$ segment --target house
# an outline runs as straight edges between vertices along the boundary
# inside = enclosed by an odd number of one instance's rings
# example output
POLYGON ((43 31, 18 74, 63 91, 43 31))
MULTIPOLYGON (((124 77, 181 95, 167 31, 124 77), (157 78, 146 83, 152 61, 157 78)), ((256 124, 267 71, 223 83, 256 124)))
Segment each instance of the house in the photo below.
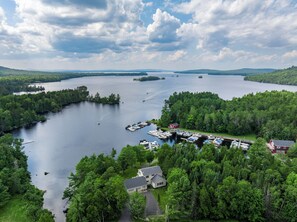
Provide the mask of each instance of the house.
POLYGON ((270 149, 272 153, 287 153, 287 152, 289 148, 290 147, 296 143, 294 141, 286 140, 275 140, 271 139, 269 143, 269 149, 270 149))
POLYGON ((161 187, 166 186, 166 181, 164 177, 160 176, 158 174, 154 176, 151 181, 151 184, 153 188, 157 188, 161 187))
POLYGON ((175 129, 179 128, 179 124, 177 123, 173 123, 169 125, 170 130, 171 129, 175 129))
POLYGON ((148 185, 151 185, 152 178, 156 175, 158 175, 162 177, 163 175, 162 171, 160 167, 161 166, 154 166, 152 167, 142 168, 138 170, 137 176, 138 175, 140 177, 145 177, 146 181, 148 185))
POLYGON ((129 179, 125 180, 124 184, 126 188, 128 193, 139 192, 143 192, 147 191, 147 185, 146 178, 142 176, 138 177, 136 177, 129 179))

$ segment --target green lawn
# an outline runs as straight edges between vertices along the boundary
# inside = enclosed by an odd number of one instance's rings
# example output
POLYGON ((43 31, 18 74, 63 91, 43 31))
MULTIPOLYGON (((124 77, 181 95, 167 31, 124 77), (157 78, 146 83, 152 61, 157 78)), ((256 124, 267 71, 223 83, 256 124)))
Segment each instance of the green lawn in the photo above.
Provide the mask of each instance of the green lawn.
POLYGON ((15 196, 17 197, 13 197, 4 207, 0 209, 0 222, 33 222, 26 214, 26 210, 25 205, 26 207, 27 202, 23 200, 21 196, 15 196))
MULTIPOLYGON (((218 136, 219 137, 227 137, 236 139, 247 140, 254 141, 256 140, 256 136, 255 134, 243 135, 237 136, 225 133, 219 133, 205 132, 197 130, 192 130, 181 128, 179 128, 179 130, 193 132, 202 134, 218 136)), ((167 128, 161 128, 167 131, 168 131, 171 129, 167 128)))

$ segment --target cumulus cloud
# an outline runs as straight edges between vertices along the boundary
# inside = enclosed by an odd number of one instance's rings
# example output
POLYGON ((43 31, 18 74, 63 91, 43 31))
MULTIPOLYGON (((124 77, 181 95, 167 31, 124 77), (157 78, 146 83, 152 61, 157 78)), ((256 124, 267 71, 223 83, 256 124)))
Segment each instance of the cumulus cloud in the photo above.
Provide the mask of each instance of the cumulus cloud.
POLYGON ((227 0, 223 1, 211 0, 206 1, 200 0, 190 0, 192 1, 183 3, 175 7, 175 10, 179 12, 193 15, 193 22, 197 24, 197 30, 202 40, 198 45, 203 46, 206 50, 210 46, 215 45, 217 50, 224 47, 239 47, 243 49, 255 47, 258 48, 274 48, 285 47, 289 45, 295 44, 292 37, 297 35, 297 8, 295 0, 278 0, 270 1, 248 0, 227 0))
POLYGON ((172 61, 176 61, 184 57, 187 53, 188 52, 181 50, 179 50, 174 53, 170 55, 169 54, 168 60, 172 61))
POLYGON ((149 36, 149 40, 153 42, 162 43, 168 43, 175 42, 179 40, 179 38, 177 35, 177 30, 181 25, 180 20, 178 19, 166 12, 163 12, 159 9, 157 9, 155 14, 153 16, 153 23, 148 26, 147 31, 149 36))
POLYGON ((154 22, 147 26, 147 30, 148 38, 151 43, 147 49, 153 50, 162 51, 171 51, 183 49, 187 46, 188 42, 186 37, 180 29, 182 25, 181 21, 177 18, 169 14, 168 12, 157 9, 155 13, 152 17, 154 22))
POLYGON ((79 7, 83 7, 105 9, 107 6, 107 0, 42 0, 44 3, 58 6, 65 5, 72 5, 70 4, 76 5, 79 7))
POLYGON ((226 61, 243 62, 262 65, 261 61, 266 61, 267 63, 283 65, 296 58, 297 38, 297 5, 296 0, 226 0, 222 1, 214 0, 168 0, 160 2, 137 0, 15 0, 16 6, 16 23, 9 22, 5 16, 5 11, 0 6, 0 42, 1 58, 41 57, 48 58, 68 59, 79 58, 91 61, 101 61, 105 64, 109 64, 102 57, 108 57, 113 61, 126 61, 127 55, 131 58, 130 64, 139 64, 143 61, 149 60, 152 64, 158 60, 174 64, 174 61, 184 62, 187 57, 187 64, 196 64, 198 60, 204 62, 199 66, 207 66, 207 61, 222 63, 226 61))
POLYGON ((287 59, 297 58, 297 50, 294 50, 290 51, 284 54, 283 56, 286 60, 287 59))

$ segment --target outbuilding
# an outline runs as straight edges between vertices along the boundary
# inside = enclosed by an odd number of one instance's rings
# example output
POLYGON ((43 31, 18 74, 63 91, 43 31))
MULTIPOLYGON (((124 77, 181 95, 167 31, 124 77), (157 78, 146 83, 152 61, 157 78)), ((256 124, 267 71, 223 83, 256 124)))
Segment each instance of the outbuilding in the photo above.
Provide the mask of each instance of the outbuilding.
POLYGON ((270 147, 269 147, 272 153, 287 153, 288 149, 293 145, 295 144, 295 142, 290 140, 275 140, 271 139, 269 143, 270 147))

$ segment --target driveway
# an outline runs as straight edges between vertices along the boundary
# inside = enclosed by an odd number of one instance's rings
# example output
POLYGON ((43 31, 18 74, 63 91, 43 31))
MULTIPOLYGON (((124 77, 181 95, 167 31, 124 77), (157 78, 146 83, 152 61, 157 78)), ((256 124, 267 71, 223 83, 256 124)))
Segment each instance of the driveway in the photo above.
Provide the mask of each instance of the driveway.
POLYGON ((128 205, 127 203, 123 211, 122 210, 122 214, 119 220, 119 222, 132 222, 131 216, 128 206, 128 205))
POLYGON ((157 201, 153 195, 150 191, 146 191, 148 192, 143 193, 146 198, 146 203, 145 214, 146 218, 147 216, 156 215, 161 215, 162 213, 162 212, 157 201))

